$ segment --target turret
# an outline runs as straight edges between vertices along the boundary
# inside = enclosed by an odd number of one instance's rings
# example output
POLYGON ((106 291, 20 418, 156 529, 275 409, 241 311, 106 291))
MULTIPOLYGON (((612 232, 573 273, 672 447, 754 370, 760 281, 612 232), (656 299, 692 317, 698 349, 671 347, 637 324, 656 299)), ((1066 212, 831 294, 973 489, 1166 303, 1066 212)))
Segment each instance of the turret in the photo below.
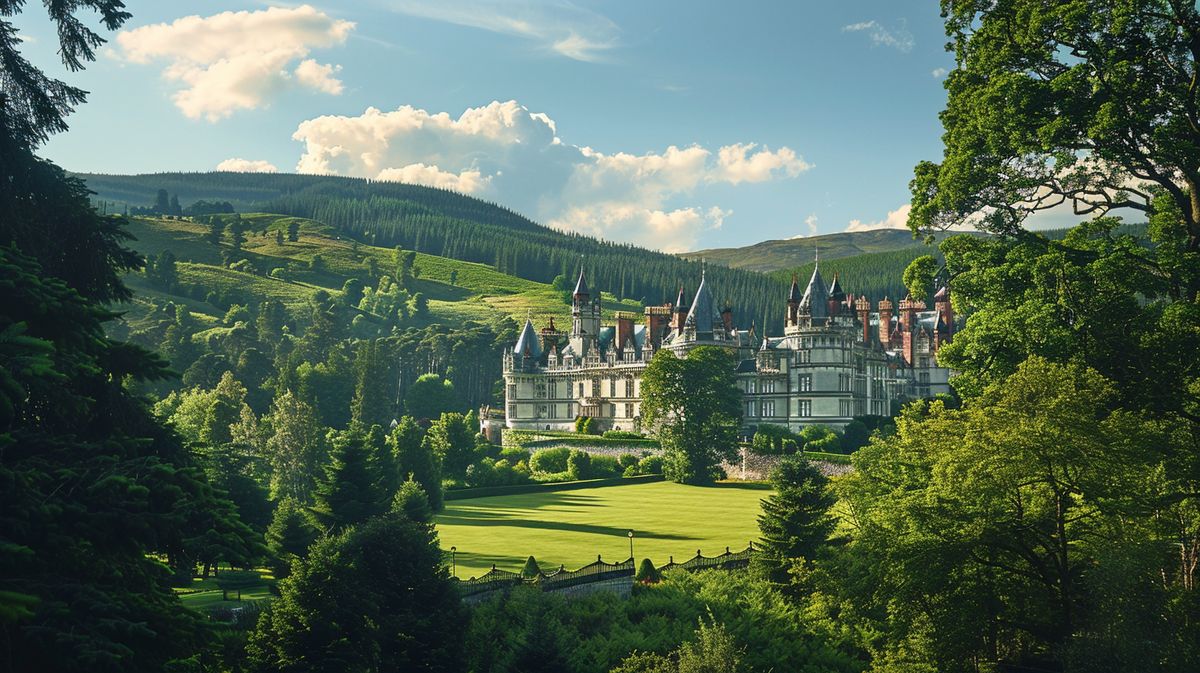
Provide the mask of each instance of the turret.
POLYGON ((798 316, 799 306, 802 296, 799 288, 796 274, 792 274, 792 280, 787 299, 787 313, 785 323, 786 327, 794 327, 798 325, 798 316))
POLYGON ((684 288, 681 284, 679 290, 673 309, 673 327, 676 332, 682 334, 689 308, 686 297, 684 288))
POLYGON ((721 310, 722 323, 727 334, 732 334, 734 329, 733 324, 733 312, 732 307, 726 304, 721 310))
POLYGON ((600 308, 598 300, 592 301, 582 267, 575 288, 572 294, 572 330, 570 336, 570 343, 573 351, 577 356, 586 354, 594 345, 600 329, 600 308))
POLYGON ((949 290, 948 285, 943 284, 937 291, 934 296, 934 307, 938 311, 940 323, 937 327, 940 339, 938 340, 948 340, 953 333, 954 327, 954 313, 949 290))
POLYGON ((828 290, 828 313, 831 317, 839 315, 846 297, 845 292, 843 291, 839 281, 839 274, 835 271, 832 283, 828 290))

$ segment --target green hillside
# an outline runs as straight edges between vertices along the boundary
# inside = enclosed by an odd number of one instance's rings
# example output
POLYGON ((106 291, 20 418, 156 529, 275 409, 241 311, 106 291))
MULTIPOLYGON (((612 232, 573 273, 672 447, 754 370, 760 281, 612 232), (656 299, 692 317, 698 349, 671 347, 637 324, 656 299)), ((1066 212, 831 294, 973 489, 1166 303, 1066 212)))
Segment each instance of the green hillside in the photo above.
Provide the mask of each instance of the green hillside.
POLYGON ((891 229, 880 229, 860 232, 844 232, 808 237, 779 240, 768 240, 744 247, 708 249, 681 254, 685 259, 703 260, 732 268, 766 272, 796 268, 812 262, 818 249, 821 260, 832 260, 873 253, 892 252, 903 249, 928 250, 928 246, 913 238, 910 231, 891 229))
MULTIPOLYGON (((371 287, 379 281, 371 278, 372 259, 377 274, 390 274, 395 266, 396 251, 343 239, 329 226, 309 219, 254 213, 239 216, 248 228, 242 254, 250 265, 232 269, 222 264, 222 255, 229 247, 227 242, 217 245, 205 240, 209 225, 184 219, 131 217, 129 232, 135 237, 130 245, 151 260, 168 251, 175 256, 180 288, 168 292, 142 275, 133 275, 126 280, 137 292, 137 303, 145 306, 150 299, 169 300, 187 305, 194 313, 219 319, 228 303, 259 303, 267 299, 280 299, 293 317, 299 317, 318 291, 339 295, 346 281, 354 277, 371 287), (299 241, 277 241, 275 232, 285 230, 293 221, 300 225, 299 241), (204 287, 203 294, 189 293, 187 288, 204 287), (204 299, 211 293, 217 294, 216 303, 204 299), (319 258, 317 270, 313 269, 313 259, 319 258)), ((551 316, 564 321, 569 315, 569 307, 551 286, 501 273, 487 265, 416 253, 414 265, 418 275, 411 283, 413 292, 421 292, 428 301, 428 316, 415 322, 461 326, 469 321, 492 322, 508 317, 521 322, 529 314, 540 322, 551 316)), ((603 295, 605 310, 641 310, 640 303, 603 295)))

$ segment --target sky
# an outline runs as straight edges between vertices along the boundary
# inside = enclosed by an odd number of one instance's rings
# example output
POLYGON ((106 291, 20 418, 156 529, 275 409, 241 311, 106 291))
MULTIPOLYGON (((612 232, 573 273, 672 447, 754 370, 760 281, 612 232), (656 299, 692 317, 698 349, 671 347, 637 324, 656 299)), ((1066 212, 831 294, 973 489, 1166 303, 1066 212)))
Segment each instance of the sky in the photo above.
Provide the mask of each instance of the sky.
POLYGON ((235 170, 328 173, 449 187, 511 208, 543 224, 672 252, 905 224, 913 165, 941 157, 939 112, 945 103, 944 77, 953 66, 935 1, 901 0, 741 2, 686 0, 575 3, 552 0, 370 0, 300 4, 207 0, 125 0, 133 16, 81 73, 64 73, 57 60, 53 31, 35 5, 17 19, 30 60, 92 93, 70 120, 71 130, 44 145, 42 153, 71 171, 116 173, 235 170))

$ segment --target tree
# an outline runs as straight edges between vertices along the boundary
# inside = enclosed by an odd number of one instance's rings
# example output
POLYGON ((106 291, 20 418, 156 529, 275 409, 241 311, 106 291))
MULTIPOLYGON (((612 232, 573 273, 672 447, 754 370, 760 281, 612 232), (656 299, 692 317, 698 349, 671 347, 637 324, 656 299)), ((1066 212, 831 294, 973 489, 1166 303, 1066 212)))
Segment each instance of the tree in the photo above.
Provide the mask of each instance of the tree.
POLYGON ((428 523, 432 521, 434 512, 425 491, 420 484, 410 478, 402 484, 396 492, 392 505, 392 512, 402 515, 413 522, 428 523))
POLYGON ((541 574, 541 570, 534 556, 530 555, 525 562, 521 572, 522 577, 529 578, 535 578, 541 574))
POLYGON ((335 673, 351 670, 388 673, 408 671, 449 673, 463 670, 463 631, 469 619, 442 560, 435 533, 430 526, 385 515, 318 541, 280 587, 281 596, 265 609, 247 647, 254 670, 335 673))
POLYGON ((652 359, 643 376, 642 421, 645 427, 653 428, 664 450, 664 474, 675 482, 696 484, 711 483, 719 476, 721 460, 734 460, 737 450, 737 435, 741 419, 741 400, 735 385, 733 356, 728 350, 717 347, 702 346, 691 350, 685 359, 680 359, 667 349, 661 349, 652 359))
POLYGON ((475 456, 475 429, 467 423, 467 417, 458 413, 443 413, 440 418, 431 425, 424 439, 428 448, 437 458, 447 476, 461 479, 465 476, 467 468, 473 461, 475 456))
POLYGON ((291 219, 287 225, 287 240, 290 242, 296 242, 299 240, 300 228, 299 220, 291 219))
POLYGON ((270 431, 265 444, 268 462, 271 466, 271 496, 277 500, 290 498, 302 505, 311 505, 319 468, 325 454, 325 432, 316 419, 316 412, 311 406, 300 400, 291 391, 276 396, 268 415, 263 419, 270 431))
POLYGON ((771 472, 770 480, 775 492, 762 501, 762 513, 757 520, 761 534, 761 558, 772 580, 779 584, 787 581, 787 572, 794 561, 801 560, 812 563, 828 540, 836 522, 830 511, 836 500, 829 487, 828 479, 808 461, 798 456, 790 456, 782 460, 771 472))
POLYGON ((304 509, 293 500, 288 498, 280 501, 276 507, 271 523, 266 534, 267 546, 271 553, 273 570, 277 578, 284 578, 288 576, 295 565, 306 556, 308 549, 318 537, 319 532, 304 509))
POLYGON ((1152 527, 1132 513, 1164 506, 1149 504, 1162 496, 1145 478, 1156 458, 1147 448, 1163 440, 1136 416, 1112 408, 1113 384, 1088 368, 1031 358, 1006 380, 992 385, 958 410, 947 410, 941 402, 911 404, 899 419, 894 437, 874 441, 854 454, 855 471, 838 483, 855 533, 845 555, 855 559, 830 573, 851 572, 844 589, 857 614, 878 616, 872 626, 882 633, 875 661, 923 662, 937 670, 973 670, 981 659, 1015 667, 1061 668, 1080 653, 1101 650, 1139 670, 1173 670, 1198 654, 1180 642, 1195 641, 1194 627, 1169 622, 1171 590, 1160 581, 1173 561, 1153 552, 1152 527), (1132 638, 1124 652, 1106 636, 1116 627, 1132 638), (1135 621, 1121 616, 1123 610, 1140 615, 1135 621))
POLYGON ((430 447, 424 440, 424 432, 411 416, 403 416, 388 436, 388 444, 392 451, 397 466, 398 474, 407 480, 411 479, 420 485, 428 499, 430 507, 436 512, 441 510, 443 499, 442 494, 440 462, 430 447))
POLYGON ((431 419, 438 418, 443 414, 460 408, 452 381, 431 373, 422 375, 410 386, 405 396, 405 409, 408 413, 416 418, 431 419))
POLYGON ((923 255, 913 260, 905 269, 903 275, 903 282, 911 298, 917 301, 925 301, 932 295, 934 278, 938 268, 936 259, 930 255, 923 255))
POLYGON ((385 502, 380 493, 377 475, 372 464, 372 456, 365 434, 355 429, 334 434, 328 463, 323 476, 316 487, 314 513, 326 530, 339 530, 364 521, 386 509, 385 502))
POLYGON ((235 251, 241 251, 246 239, 244 234, 245 230, 245 225, 240 218, 235 214, 233 218, 225 228, 225 233, 231 248, 235 251))
POLYGON ((341 298, 343 303, 350 307, 357 307, 362 299, 364 288, 363 282, 357 278, 349 278, 343 285, 341 298))
POLYGON ((153 209, 156 214, 163 215, 167 215, 172 214, 168 192, 164 189, 158 189, 153 209))
POLYGON ((1152 202, 1155 192, 1164 192, 1177 214, 1190 252, 1200 251, 1200 130, 1195 121, 1195 45, 1200 39, 1200 13, 1192 3, 1158 0, 1141 3, 1095 0, 1046 5, 1036 0, 1013 0, 1002 3, 945 1, 941 4, 957 65, 947 78, 948 102, 943 114, 945 150, 942 164, 923 162, 915 168, 910 226, 916 229, 945 228, 973 218, 983 230, 1016 235, 1029 214, 1069 202, 1080 215, 1102 215, 1114 208, 1128 208, 1148 214, 1162 210, 1152 202))

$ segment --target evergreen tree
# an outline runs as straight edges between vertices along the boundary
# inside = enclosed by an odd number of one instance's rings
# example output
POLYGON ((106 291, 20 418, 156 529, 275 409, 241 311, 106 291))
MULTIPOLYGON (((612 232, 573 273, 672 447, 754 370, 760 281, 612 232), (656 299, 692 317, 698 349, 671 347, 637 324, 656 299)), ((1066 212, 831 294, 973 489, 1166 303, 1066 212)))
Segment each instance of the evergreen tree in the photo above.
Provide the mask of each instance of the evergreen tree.
POLYGON ((255 671, 309 671, 315 673, 342 673, 346 671, 375 671, 381 673, 457 673, 463 670, 463 632, 469 618, 444 565, 435 533, 429 525, 412 522, 397 516, 382 516, 318 541, 280 587, 281 596, 267 607, 249 641, 248 652, 255 671))
POLYGON ((411 479, 405 481, 397 491, 392 504, 392 511, 403 515, 411 521, 422 523, 428 523, 432 521, 433 511, 426 493, 420 484, 411 479))
POLYGON ((466 415, 455 413, 445 413, 431 425, 424 439, 424 443, 439 460, 445 475, 460 479, 464 477, 468 466, 473 462, 475 455, 475 429, 468 424, 466 415))
POLYGON ((305 557, 309 548, 319 535, 318 530, 304 509, 288 497, 278 503, 266 535, 267 546, 271 553, 273 571, 278 579, 287 577, 296 563, 305 557))
POLYGON ((172 214, 171 205, 167 189, 159 189, 157 192, 155 202, 153 206, 153 212, 157 214, 164 215, 172 214))
POLYGON ((287 240, 291 242, 296 242, 299 240, 300 228, 300 223, 296 220, 291 220, 287 226, 287 240))
POLYGON ((168 213, 175 216, 179 216, 183 214, 182 208, 180 205, 177 195, 171 195, 168 207, 168 213))
POLYGON ((381 426, 377 424, 371 426, 367 432, 365 440, 371 454, 372 468, 376 476, 376 487, 384 510, 390 503, 403 482, 404 478, 401 473, 396 458, 388 441, 388 437, 381 426))
POLYGON ((401 418, 397 425, 388 436, 388 443, 394 455, 399 474, 406 479, 411 479, 419 484, 427 496, 431 507, 435 512, 441 510, 443 502, 440 465, 436 456, 424 441, 424 432, 412 417, 406 416, 401 418))
POLYGON ((522 577, 529 578, 533 578, 538 576, 541 574, 541 570, 534 556, 530 555, 525 562, 521 572, 522 577))
POLYGON ((335 434, 324 476, 317 486, 313 511, 320 523, 328 530, 340 530, 363 521, 385 510, 379 492, 377 475, 373 469, 371 452, 362 432, 353 429, 335 434))
POLYGON ((775 492, 762 501, 762 513, 758 520, 761 535, 761 558, 773 581, 780 583, 786 582, 788 570, 795 560, 814 561, 820 549, 827 543, 836 523, 830 512, 835 500, 826 477, 811 463, 798 456, 787 456, 771 471, 770 480, 775 492))

